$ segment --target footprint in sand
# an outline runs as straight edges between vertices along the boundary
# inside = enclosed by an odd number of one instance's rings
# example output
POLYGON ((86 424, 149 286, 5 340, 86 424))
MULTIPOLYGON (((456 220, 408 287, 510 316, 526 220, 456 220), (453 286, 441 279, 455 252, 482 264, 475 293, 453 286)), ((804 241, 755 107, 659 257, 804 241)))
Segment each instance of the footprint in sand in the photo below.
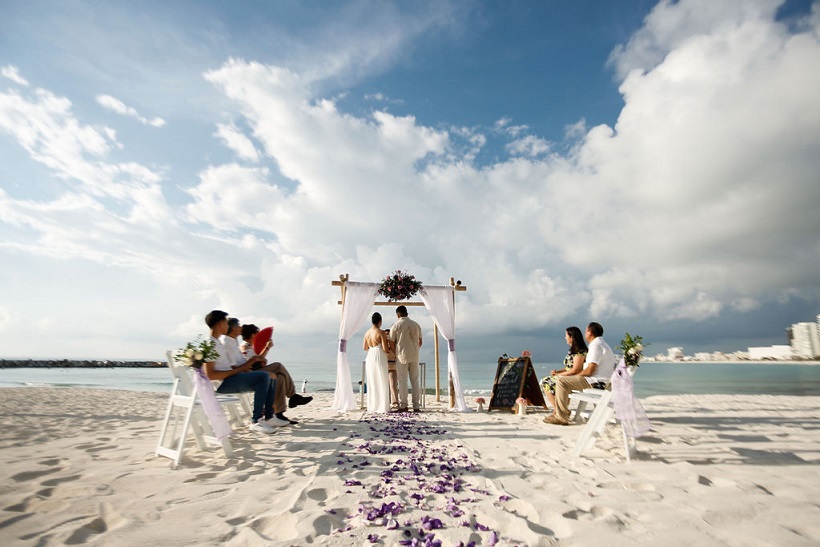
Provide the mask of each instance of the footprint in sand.
POLYGON ((296 527, 299 520, 295 514, 287 511, 277 515, 262 517, 252 522, 251 527, 259 534, 268 539, 276 541, 280 541, 292 539, 297 536, 297 532, 296 527))
POLYGON ((655 491, 656 489, 654 485, 650 483, 615 481, 611 481, 597 484, 597 487, 608 489, 621 489, 643 491, 655 491))
POLYGON ((230 493, 231 489, 223 489, 219 490, 216 490, 205 494, 196 498, 199 500, 210 500, 219 498, 224 496, 230 493))
POLYGON ((327 491, 322 488, 317 488, 307 492, 307 495, 311 500, 323 502, 327 499, 327 491))
POLYGON ((70 545, 86 543, 94 536, 104 533, 109 529, 102 518, 96 518, 85 524, 76 530, 66 539, 65 544, 70 545))
POLYGON ((53 478, 42 482, 41 485, 47 487, 53 487, 58 485, 62 483, 74 481, 79 479, 82 477, 79 475, 72 475, 70 476, 57 478, 53 478))
POLYGON ((57 472, 61 470, 61 468, 56 468, 52 469, 47 469, 43 470, 22 472, 14 475, 10 478, 16 482, 22 482, 32 480, 53 473, 57 472))
POLYGON ((194 483, 214 478, 218 476, 218 474, 213 472, 206 473, 201 473, 192 478, 186 480, 182 483, 194 483))
POLYGON ((578 509, 564 513, 562 517, 573 520, 593 520, 595 521, 603 519, 615 513, 614 510, 606 507, 596 506, 592 506, 588 512, 581 509, 578 509))

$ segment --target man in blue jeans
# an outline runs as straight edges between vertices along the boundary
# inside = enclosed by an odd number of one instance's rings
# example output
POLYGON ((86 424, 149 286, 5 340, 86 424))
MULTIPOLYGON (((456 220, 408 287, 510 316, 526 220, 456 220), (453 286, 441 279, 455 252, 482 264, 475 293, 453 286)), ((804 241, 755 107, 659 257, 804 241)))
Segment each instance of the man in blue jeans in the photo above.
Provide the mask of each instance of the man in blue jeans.
POLYGON ((275 382, 267 372, 252 370, 252 366, 258 358, 252 358, 241 364, 231 363, 227 352, 219 337, 228 332, 228 314, 220 310, 213 310, 206 315, 205 321, 211 331, 211 340, 220 356, 216 361, 205 363, 203 367, 206 376, 211 380, 221 380, 221 384, 217 390, 218 393, 227 394, 254 391, 254 397, 252 421, 250 431, 257 432, 272 433, 276 429, 267 422, 274 417, 273 408, 275 392, 274 388, 275 382))

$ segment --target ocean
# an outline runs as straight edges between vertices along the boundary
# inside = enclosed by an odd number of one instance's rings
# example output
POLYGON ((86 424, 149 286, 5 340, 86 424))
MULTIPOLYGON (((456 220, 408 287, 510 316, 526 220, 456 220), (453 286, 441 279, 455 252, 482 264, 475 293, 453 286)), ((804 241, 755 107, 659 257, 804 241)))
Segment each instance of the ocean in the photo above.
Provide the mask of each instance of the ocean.
MULTIPOLYGON (((713 363, 643 363, 634 378, 636 394, 640 397, 662 394, 735 394, 820 395, 820 366, 797 364, 713 363)), ((9 368, 0 370, 0 387, 30 386, 79 387, 161 392, 170 391, 172 381, 170 372, 164 368, 106 368, 9 368)), ((287 365, 299 390, 306 379, 308 392, 333 391, 335 387, 336 364, 292 363, 287 365)), ((460 380, 467 396, 488 395, 492 389, 497 364, 460 363, 460 380)), ((555 363, 535 363, 539 379, 560 365, 555 363)), ((355 393, 359 390, 358 382, 361 377, 361 365, 350 367, 355 393)), ((426 374, 428 394, 434 387, 434 373, 432 363, 426 374)), ((441 384, 446 393, 446 364, 442 362, 441 384)))

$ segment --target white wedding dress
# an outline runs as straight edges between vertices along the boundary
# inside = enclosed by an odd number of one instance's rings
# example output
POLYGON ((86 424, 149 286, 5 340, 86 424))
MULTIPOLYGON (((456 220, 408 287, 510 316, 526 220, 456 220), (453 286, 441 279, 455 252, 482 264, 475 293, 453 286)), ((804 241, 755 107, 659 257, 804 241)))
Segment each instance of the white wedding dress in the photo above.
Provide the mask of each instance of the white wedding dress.
POLYGON ((367 353, 365 365, 366 371, 366 383, 367 391, 366 395, 367 409, 367 413, 386 413, 390 412, 390 401, 388 371, 387 355, 380 345, 371 347, 367 353))

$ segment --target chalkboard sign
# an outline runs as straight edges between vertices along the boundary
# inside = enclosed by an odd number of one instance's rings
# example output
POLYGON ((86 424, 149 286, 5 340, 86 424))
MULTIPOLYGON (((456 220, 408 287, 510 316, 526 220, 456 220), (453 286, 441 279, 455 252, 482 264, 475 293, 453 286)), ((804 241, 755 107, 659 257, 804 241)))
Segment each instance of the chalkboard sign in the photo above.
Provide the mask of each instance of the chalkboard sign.
POLYGON ((521 357, 510 359, 499 358, 491 399, 488 410, 514 410, 517 398, 522 397, 529 400, 531 405, 547 407, 543 397, 543 393, 538 383, 537 376, 529 357, 521 357))

